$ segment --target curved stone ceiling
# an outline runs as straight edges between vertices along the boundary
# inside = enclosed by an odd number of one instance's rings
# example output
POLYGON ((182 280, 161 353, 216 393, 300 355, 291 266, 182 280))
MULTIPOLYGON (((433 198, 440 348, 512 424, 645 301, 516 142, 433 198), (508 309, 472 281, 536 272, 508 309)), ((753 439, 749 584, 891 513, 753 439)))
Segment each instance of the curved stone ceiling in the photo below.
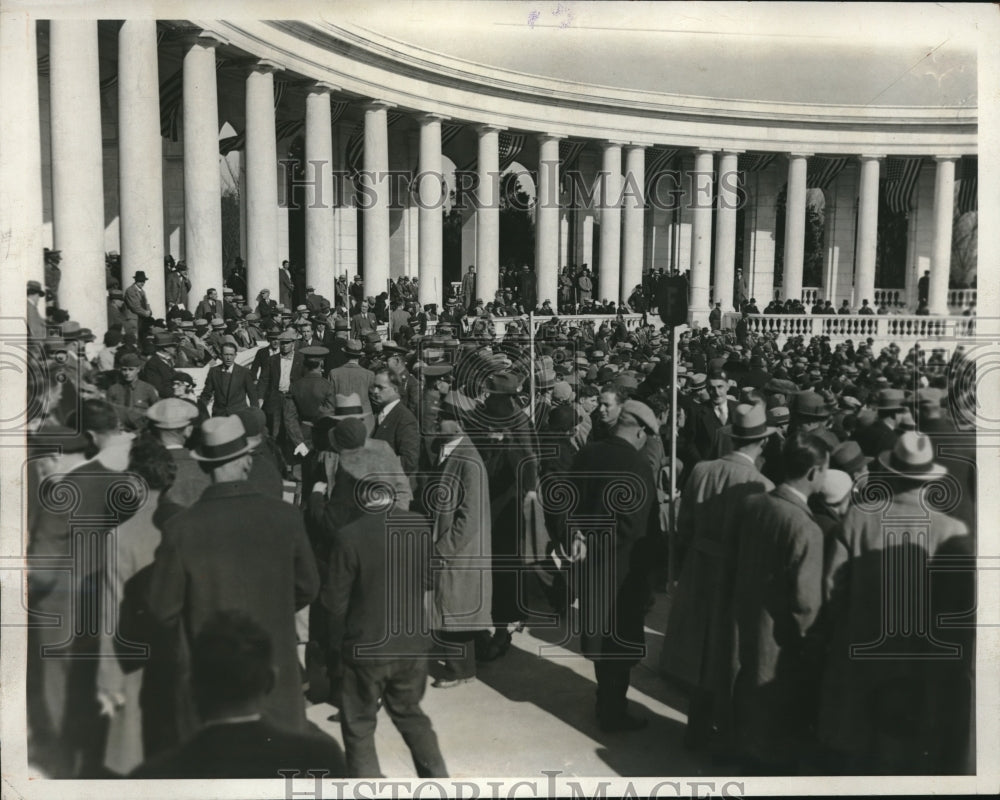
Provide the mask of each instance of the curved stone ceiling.
POLYGON ((330 26, 354 30, 364 37, 417 58, 440 58, 476 68, 524 75, 526 84, 541 79, 668 95, 768 102, 850 106, 975 108, 977 87, 975 41, 931 20, 907 27, 894 12, 857 7, 849 13, 859 19, 853 26, 813 11, 801 19, 775 20, 774 9, 728 4, 706 8, 704 4, 548 3, 384 2, 337 6, 322 16, 330 26))

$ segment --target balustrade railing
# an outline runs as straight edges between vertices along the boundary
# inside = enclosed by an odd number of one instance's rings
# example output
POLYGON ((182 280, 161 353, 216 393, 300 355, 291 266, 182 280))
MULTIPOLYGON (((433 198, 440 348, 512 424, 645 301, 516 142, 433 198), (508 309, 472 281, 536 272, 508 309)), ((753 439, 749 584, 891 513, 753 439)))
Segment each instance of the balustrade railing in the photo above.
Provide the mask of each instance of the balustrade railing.
POLYGON ((970 306, 976 304, 977 300, 977 288, 967 288, 965 289, 949 289, 947 303, 950 310, 958 315, 970 306))
POLYGON ((803 287, 801 293, 801 300, 803 304, 807 309, 812 307, 820 296, 820 287, 803 287))
MULTIPOLYGON (((874 290, 873 307, 878 308, 884 303, 890 308, 899 308, 907 305, 907 292, 903 289, 891 289, 877 288, 874 290)), ((860 304, 860 298, 857 302, 860 304)))
MULTIPOLYGON (((795 337, 827 336, 833 341, 850 339, 863 340, 870 338, 880 342, 929 340, 936 341, 953 341, 973 335, 975 328, 975 317, 955 316, 872 315, 766 315, 748 315, 749 331, 758 334, 774 334, 780 337, 795 337)), ((734 325, 737 317, 733 316, 726 319, 730 325, 734 325)))

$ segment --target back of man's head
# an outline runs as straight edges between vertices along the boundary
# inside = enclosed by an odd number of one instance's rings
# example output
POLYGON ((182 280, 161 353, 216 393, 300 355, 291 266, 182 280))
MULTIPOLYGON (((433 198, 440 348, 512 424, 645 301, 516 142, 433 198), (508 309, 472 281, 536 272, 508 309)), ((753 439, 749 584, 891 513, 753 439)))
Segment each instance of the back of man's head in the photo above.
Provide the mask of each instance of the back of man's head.
POLYGON ((228 610, 218 612, 208 619, 195 638, 192 649, 192 682, 195 702, 202 720, 250 714, 259 711, 260 700, 274 687, 274 676, 272 665, 272 644, 269 634, 249 616, 242 611, 228 610))
POLYGON ((791 480, 796 480, 806 477, 813 468, 821 468, 827 463, 829 448, 823 440, 811 433, 799 432, 787 438, 783 450, 783 456, 786 477, 791 480))

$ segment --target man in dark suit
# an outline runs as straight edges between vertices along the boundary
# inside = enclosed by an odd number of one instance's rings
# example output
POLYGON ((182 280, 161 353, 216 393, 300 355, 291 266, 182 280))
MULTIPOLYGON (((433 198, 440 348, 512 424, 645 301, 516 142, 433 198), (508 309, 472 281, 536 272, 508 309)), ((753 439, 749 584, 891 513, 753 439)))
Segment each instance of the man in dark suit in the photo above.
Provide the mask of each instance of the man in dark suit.
POLYGON ((382 369, 375 373, 374 380, 370 390, 370 396, 374 407, 379 408, 375 421, 375 428, 371 438, 387 442, 399 457, 407 476, 413 476, 418 467, 420 450, 420 435, 417 419, 401 400, 402 383, 399 375, 388 369, 382 369))
POLYGON ((288 260, 283 260, 279 272, 279 302, 287 308, 293 308, 293 300, 294 282, 291 275, 288 260))
POLYGON ((899 422, 905 411, 904 403, 905 395, 901 389, 886 388, 879 391, 877 411, 878 419, 867 427, 859 427, 855 432, 855 436, 865 456, 876 457, 882 452, 892 450, 899 435, 899 422))
POLYGON ((299 351, 303 359, 303 376, 292 382, 289 392, 283 399, 284 428, 289 448, 294 455, 305 456, 309 450, 314 447, 312 432, 313 426, 320 416, 334 413, 336 406, 334 386, 323 377, 324 360, 328 353, 327 349, 321 346, 303 347, 299 351))
POLYGON ((172 383, 176 356, 176 339, 174 333, 162 332, 154 335, 154 342, 155 352, 147 360, 138 377, 155 388, 160 398, 173 397, 173 387, 172 383))
POLYGON ((261 374, 265 369, 270 358, 279 353, 279 346, 278 339, 280 332, 276 327, 267 331, 266 336, 268 343, 268 347, 258 349, 254 356, 250 369, 253 379, 259 382, 261 374))
POLYGON ((135 333, 140 342, 146 334, 153 317, 144 289, 147 277, 143 271, 137 271, 134 276, 134 283, 126 289, 124 293, 125 307, 124 314, 126 322, 125 332, 135 333))
POLYGON ((221 348, 222 365, 211 367, 206 377, 205 386, 200 396, 200 401, 206 406, 212 401, 212 417, 227 416, 241 409, 256 406, 258 402, 258 391, 249 370, 235 363, 237 347, 234 341, 226 341, 221 348))
POLYGON ((391 532, 385 517, 392 503, 391 495, 378 490, 378 475, 360 479, 352 494, 360 504, 351 510, 348 522, 337 530, 322 601, 329 615, 331 663, 341 663, 343 671, 342 715, 341 723, 350 777, 374 777, 382 775, 374 742, 379 700, 384 700, 386 711, 408 744, 418 776, 425 778, 448 776, 431 721, 418 705, 426 687, 430 637, 422 633, 429 621, 401 627, 399 632, 389 631, 388 620, 425 609, 424 592, 431 586, 429 562, 419 556, 430 553, 430 529, 426 522, 391 532), (389 535, 416 539, 416 547, 390 547, 389 535), (389 580, 402 590, 403 594, 389 592, 389 580), (396 609, 389 608, 390 597, 396 598, 396 609), (403 554, 418 553, 418 559, 403 554))
POLYGON ((274 685, 273 643, 266 630, 246 614, 234 611, 220 611, 209 618, 195 639, 192 657, 192 689, 203 726, 193 737, 176 748, 144 763, 131 773, 132 778, 182 778, 277 779, 283 770, 293 770, 303 775, 310 769, 337 776, 346 776, 344 756, 337 742, 321 732, 301 733, 279 728, 262 716, 264 701, 274 685))
POLYGON ((277 440, 282 427, 284 398, 290 390, 292 383, 303 375, 303 356, 294 347, 299 337, 293 331, 285 330, 278 336, 279 350, 278 354, 270 356, 259 380, 259 394, 262 409, 267 419, 268 429, 273 439, 277 440))
POLYGON ((366 334, 376 330, 378 322, 374 314, 370 310, 370 301, 366 299, 360 302, 358 312, 350 318, 351 339, 363 340, 366 334))
MULTIPOLYGON (((244 425, 236 415, 209 419, 201 426, 201 441, 193 456, 211 471, 212 483, 192 506, 164 523, 163 538, 153 563, 149 594, 150 613, 159 624, 177 629, 189 645, 208 620, 221 609, 245 612, 266 630, 274 645, 275 682, 273 691, 261 702, 261 712, 275 724, 300 732, 306 729, 305 709, 297 651, 296 612, 317 598, 320 578, 300 510, 280 499, 260 494, 248 480, 254 459, 244 425)), ((190 700, 179 686, 181 704, 190 700)))
POLYGON ((728 397, 728 379, 726 373, 719 371, 712 373, 708 380, 709 400, 694 408, 687 422, 686 439, 689 444, 688 458, 691 464, 711 458, 714 451, 715 442, 719 429, 727 425, 737 402, 728 397))
POLYGON ((648 463, 640 453, 648 437, 658 435, 659 424, 652 410, 641 401, 626 400, 608 439, 586 445, 573 463, 574 481, 580 500, 572 513, 582 518, 613 517, 613 523, 575 531, 569 544, 571 559, 580 561, 579 603, 581 622, 581 653, 594 662, 597 685, 597 718, 602 731, 634 730, 646 726, 647 720, 630 716, 626 697, 632 668, 644 653, 643 620, 649 598, 647 561, 641 554, 650 551, 638 542, 659 529, 656 493, 648 463), (627 483, 627 493, 635 501, 610 509, 607 504, 608 484, 627 483))

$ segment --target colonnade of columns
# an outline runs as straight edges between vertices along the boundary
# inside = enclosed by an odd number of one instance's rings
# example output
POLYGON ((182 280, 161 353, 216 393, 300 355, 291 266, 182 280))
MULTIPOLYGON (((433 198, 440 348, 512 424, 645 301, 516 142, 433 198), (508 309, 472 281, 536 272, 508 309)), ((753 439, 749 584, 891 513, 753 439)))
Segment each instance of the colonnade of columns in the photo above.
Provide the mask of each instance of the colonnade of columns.
MULTIPOLYGON (((97 331, 105 329, 103 181, 97 22, 54 19, 50 24, 53 227, 55 248, 63 252, 63 289, 75 318, 97 331)), ((121 242, 126 284, 138 269, 148 273, 147 294, 155 314, 163 315, 163 198, 155 20, 128 20, 119 31, 119 129, 121 242)), ((187 37, 183 68, 184 234, 192 304, 222 282, 222 238, 218 136, 216 53, 220 40, 195 30, 187 37)), ((694 150, 690 279, 692 316, 701 321, 716 298, 731 311, 736 247, 737 170, 739 150, 694 150)), ((14 81, 31 96, 14 123, 4 123, 3 189, 8 205, 24 213, 5 213, 3 235, 24 247, 25 273, 39 274, 41 216, 37 88, 34 84, 35 36, 6 25, 3 34, 3 82, 8 94, 14 81)), ((253 59, 246 76, 246 254, 249 296, 274 285, 278 256, 278 235, 274 79, 279 64, 253 59)), ((603 141, 597 212, 601 227, 598 297, 622 301, 641 280, 643 272, 646 144, 627 141, 603 141)), ((332 204, 333 143, 329 113, 335 85, 317 82, 308 89, 305 126, 307 195, 305 204, 306 278, 321 293, 333 297, 337 246, 332 204)), ((370 296, 385 291, 390 274, 389 157, 388 112, 392 104, 375 99, 364 105, 364 151, 362 185, 375 201, 363 211, 364 289, 370 296)), ((443 116, 413 111, 419 123, 418 237, 420 302, 439 302, 443 296, 441 175, 443 116)), ((535 263, 539 301, 557 298, 560 261, 559 134, 537 133, 539 155, 535 225, 535 263)), ((481 296, 489 301, 497 290, 499 259, 499 126, 476 124, 478 161, 476 256, 481 296)), ((930 293, 931 313, 946 313, 956 157, 937 157, 930 293)), ((861 154, 854 296, 873 300, 880 163, 883 156, 861 154)), ((794 151, 788 154, 783 297, 798 297, 802 289, 808 155, 794 151)))

